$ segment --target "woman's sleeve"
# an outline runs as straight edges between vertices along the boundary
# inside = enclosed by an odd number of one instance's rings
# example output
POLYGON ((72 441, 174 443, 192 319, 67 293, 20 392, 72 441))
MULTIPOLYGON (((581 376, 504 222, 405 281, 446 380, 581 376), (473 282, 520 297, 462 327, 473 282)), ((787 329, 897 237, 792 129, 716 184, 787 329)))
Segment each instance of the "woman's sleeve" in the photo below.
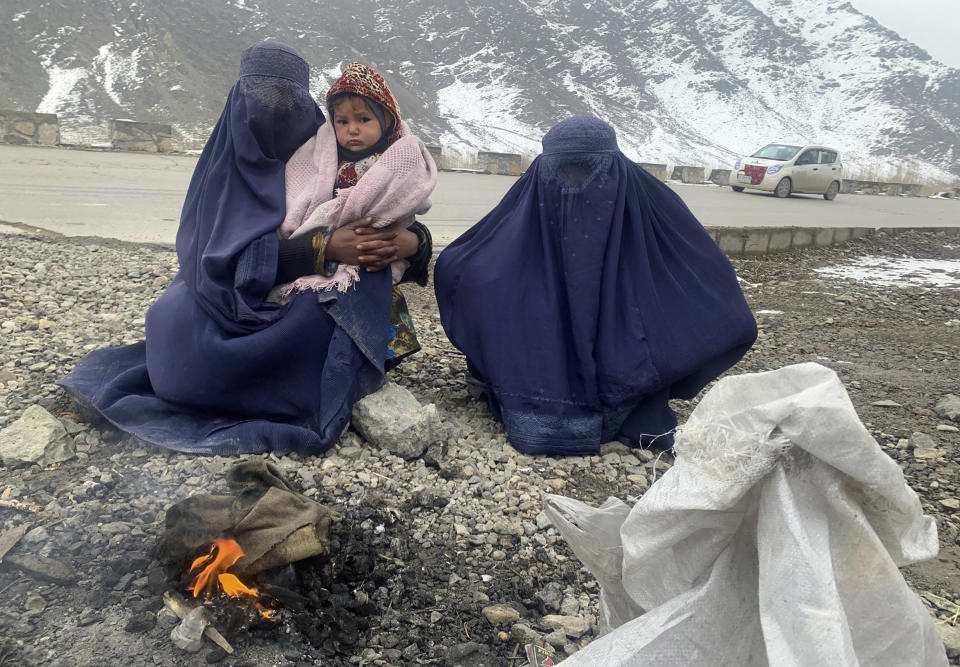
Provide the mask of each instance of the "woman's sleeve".
POLYGON ((330 236, 328 232, 322 231, 315 234, 279 240, 277 270, 275 285, 285 284, 293 281, 300 277, 310 275, 318 275, 331 276, 336 270, 336 263, 325 261, 325 249, 330 236))
POLYGON ((418 237, 418 245, 416 253, 407 259, 410 265, 399 282, 414 282, 421 286, 426 286, 429 276, 428 268, 432 255, 432 238, 427 227, 418 221, 414 221, 408 229, 418 237))

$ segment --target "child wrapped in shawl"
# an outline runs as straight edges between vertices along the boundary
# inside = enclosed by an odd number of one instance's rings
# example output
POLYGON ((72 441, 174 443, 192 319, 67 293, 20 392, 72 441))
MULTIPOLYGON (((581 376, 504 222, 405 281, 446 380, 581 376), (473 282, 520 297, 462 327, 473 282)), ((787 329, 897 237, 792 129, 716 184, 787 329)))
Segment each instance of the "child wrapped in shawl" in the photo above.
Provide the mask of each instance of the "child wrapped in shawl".
MULTIPOLYGON (((281 263, 278 278, 301 276, 294 280, 276 285, 270 298, 285 304, 293 293, 312 289, 316 291, 337 290, 344 293, 359 277, 359 266, 326 261, 324 250, 332 232, 347 223, 365 217, 373 218, 372 227, 382 228, 397 224, 410 228, 416 214, 424 214, 431 206, 429 196, 436 184, 437 170, 431 155, 402 119, 394 97, 382 76, 371 68, 359 63, 350 63, 327 93, 326 104, 333 122, 325 125, 292 156, 286 167, 287 213, 278 234, 289 243, 281 244, 281 263), (312 276, 285 272, 284 249, 301 247, 313 250, 309 255, 315 270, 312 276)), ((398 284, 411 264, 422 264, 418 257, 391 262, 393 283, 398 284)), ((420 239, 419 249, 430 248, 423 237, 428 233, 425 227, 417 225, 411 229, 420 239)))

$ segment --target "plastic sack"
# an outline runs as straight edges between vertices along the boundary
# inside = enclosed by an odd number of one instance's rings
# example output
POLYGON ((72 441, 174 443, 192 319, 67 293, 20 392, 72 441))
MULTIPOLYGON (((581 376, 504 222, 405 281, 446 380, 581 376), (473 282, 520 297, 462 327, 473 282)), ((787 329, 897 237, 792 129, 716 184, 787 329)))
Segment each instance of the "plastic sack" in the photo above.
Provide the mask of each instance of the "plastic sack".
POLYGON ((905 582, 897 567, 935 557, 939 549, 935 522, 923 514, 917 495, 908 487, 898 464, 886 455, 864 427, 834 371, 809 362, 769 372, 726 377, 705 395, 675 439, 676 462, 631 508, 612 497, 598 509, 554 494, 545 497, 546 512, 578 557, 601 583, 601 631, 610 631, 564 661, 563 665, 606 666, 848 666, 895 667, 947 665, 945 650, 929 612, 905 582))

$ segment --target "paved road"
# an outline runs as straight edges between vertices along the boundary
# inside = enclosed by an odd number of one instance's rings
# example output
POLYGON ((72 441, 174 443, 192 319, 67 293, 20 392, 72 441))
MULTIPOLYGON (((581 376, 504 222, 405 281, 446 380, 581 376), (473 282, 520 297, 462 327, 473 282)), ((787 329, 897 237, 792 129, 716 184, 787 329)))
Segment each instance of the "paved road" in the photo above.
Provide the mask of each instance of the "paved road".
MULTIPOLYGON (((197 157, 0 145, 0 221, 20 223, 69 235, 113 237, 125 240, 170 243, 174 242, 179 211, 197 157)), ((960 227, 960 202, 919 198, 841 195, 832 203, 815 196, 795 196, 782 201, 764 193, 735 193, 723 186, 673 186, 705 226, 914 227, 960 227)), ((490 210, 517 179, 511 177, 442 172, 433 197, 434 207, 423 219, 431 226, 437 245, 447 244, 490 210)), ((0 231, 11 231, 9 226, 0 225, 0 231)))

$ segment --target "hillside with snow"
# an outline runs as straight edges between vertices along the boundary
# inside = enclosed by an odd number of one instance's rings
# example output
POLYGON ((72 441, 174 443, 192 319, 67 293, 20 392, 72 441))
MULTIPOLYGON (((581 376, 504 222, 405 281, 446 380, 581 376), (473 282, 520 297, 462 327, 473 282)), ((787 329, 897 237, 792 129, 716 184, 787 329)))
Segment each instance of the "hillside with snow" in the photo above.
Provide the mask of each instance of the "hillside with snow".
POLYGON ((242 48, 266 37, 295 46, 313 65, 312 88, 319 99, 344 62, 359 60, 379 67, 393 87, 402 110, 425 139, 466 155, 479 149, 537 154, 541 135, 556 122, 572 114, 594 114, 616 126, 624 152, 637 160, 722 166, 770 141, 815 142, 839 147, 848 166, 879 177, 896 174, 951 181, 960 176, 960 71, 946 66, 842 0, 598 0, 436 1, 320 0, 196 0, 145 4, 115 0, 6 0, 0 10, 0 107, 59 113, 66 142, 103 142, 103 119, 115 117, 174 124, 185 148, 199 145, 215 121, 235 77, 242 48))

